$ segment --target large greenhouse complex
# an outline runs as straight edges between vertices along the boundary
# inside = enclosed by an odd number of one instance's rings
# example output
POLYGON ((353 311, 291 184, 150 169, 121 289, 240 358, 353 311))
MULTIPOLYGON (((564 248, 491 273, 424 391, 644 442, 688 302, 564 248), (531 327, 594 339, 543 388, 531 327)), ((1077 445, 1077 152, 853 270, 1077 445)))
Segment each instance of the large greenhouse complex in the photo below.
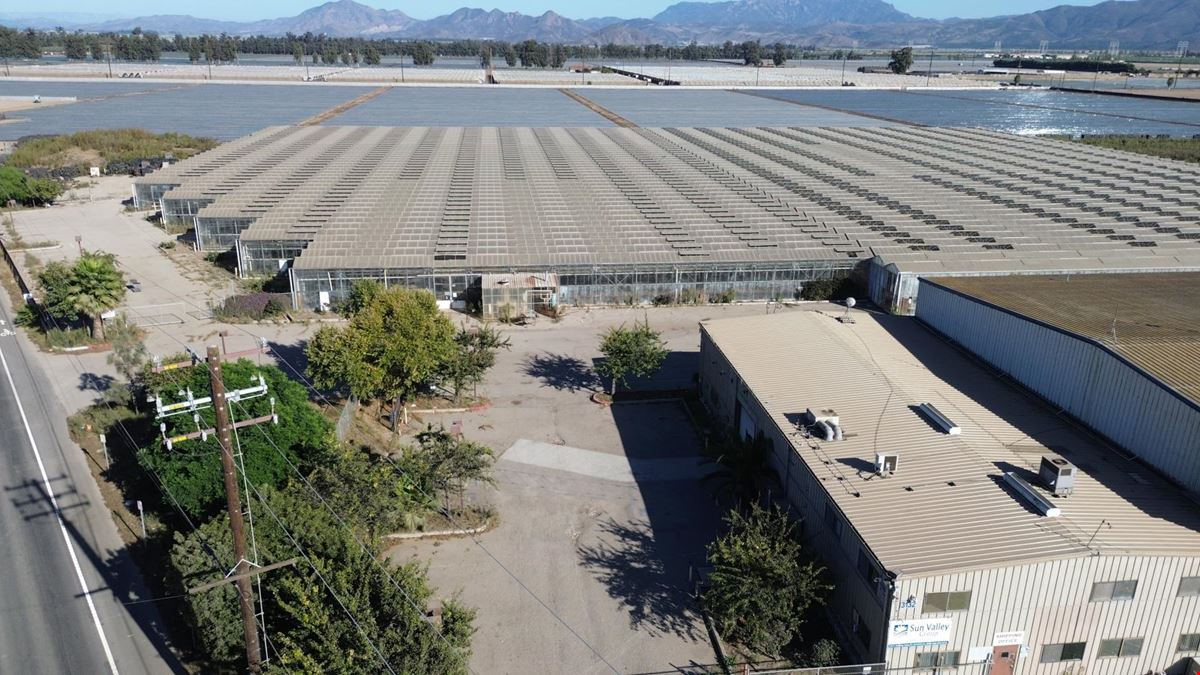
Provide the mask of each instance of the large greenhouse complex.
POLYGON ((791 298, 812 280, 866 272, 874 301, 896 311, 912 312, 921 275, 1200 270, 1200 167, 1060 141, 973 130, 914 127, 836 128, 487 128, 304 126, 267 128, 136 180, 133 195, 138 208, 159 208, 165 221, 194 226, 197 246, 206 251, 236 250, 242 276, 288 275, 296 308, 326 309, 337 304, 359 278, 428 289, 446 304, 476 298, 487 315, 508 304, 522 312, 563 304, 631 304, 667 300, 791 298))

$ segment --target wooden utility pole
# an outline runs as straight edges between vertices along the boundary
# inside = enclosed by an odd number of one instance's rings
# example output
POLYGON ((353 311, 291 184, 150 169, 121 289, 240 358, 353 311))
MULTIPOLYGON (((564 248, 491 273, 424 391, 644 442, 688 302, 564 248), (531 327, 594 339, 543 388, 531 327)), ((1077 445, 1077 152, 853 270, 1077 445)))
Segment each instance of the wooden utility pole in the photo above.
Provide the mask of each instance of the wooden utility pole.
POLYGON ((261 657, 251 581, 249 562, 246 557, 246 540, 238 486, 237 473, 233 455, 232 426, 220 367, 222 359, 218 348, 214 345, 207 348, 207 363, 209 370, 217 439, 220 446, 228 513, 233 541, 234 556, 238 560, 232 574, 244 575, 236 580, 243 626, 247 663, 251 673, 261 672, 261 657))

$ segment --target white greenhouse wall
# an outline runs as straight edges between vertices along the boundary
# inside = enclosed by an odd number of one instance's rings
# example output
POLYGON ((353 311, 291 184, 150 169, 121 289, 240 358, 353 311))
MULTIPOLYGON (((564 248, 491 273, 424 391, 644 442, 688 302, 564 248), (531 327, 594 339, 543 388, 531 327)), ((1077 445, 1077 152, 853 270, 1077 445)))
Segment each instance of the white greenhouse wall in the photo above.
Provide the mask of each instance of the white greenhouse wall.
MULTIPOLYGON (((1093 675, 1138 675, 1165 671, 1177 673, 1196 652, 1177 652, 1180 634, 1200 632, 1200 596, 1177 597, 1181 578, 1200 575, 1200 559, 1190 557, 1092 556, 1009 567, 1003 567, 927 577, 898 578, 893 606, 899 608, 908 597, 916 598, 914 608, 894 610, 894 619, 948 618, 954 623, 948 645, 888 648, 886 656, 889 668, 912 667, 918 652, 960 651, 959 664, 967 664, 972 648, 990 653, 995 633, 1024 630, 1027 653, 1018 660, 1016 675, 1061 675, 1065 673, 1093 675), (970 608, 965 611, 921 614, 925 592, 968 591, 972 593, 970 608), (1097 581, 1138 580, 1134 599, 1125 601, 1089 602, 1091 587, 1097 581), (1071 642, 1086 642, 1082 661, 1041 663, 1043 646, 1071 642), (1097 654, 1102 639, 1144 638, 1141 655, 1100 658, 1097 654)), ((961 667, 955 672, 986 673, 980 666, 961 667)))
POLYGON ((1114 353, 1092 342, 922 280, 917 311, 918 318, 1123 448, 1159 470, 1172 481, 1193 492, 1200 492, 1200 406, 1191 403, 1114 353))

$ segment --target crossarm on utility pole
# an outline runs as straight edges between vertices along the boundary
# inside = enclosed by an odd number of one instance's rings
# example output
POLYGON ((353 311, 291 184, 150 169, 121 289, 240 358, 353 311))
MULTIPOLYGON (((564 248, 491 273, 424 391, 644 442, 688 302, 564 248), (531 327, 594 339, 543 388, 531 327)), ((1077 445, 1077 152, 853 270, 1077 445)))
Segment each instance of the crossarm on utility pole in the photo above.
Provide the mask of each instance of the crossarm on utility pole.
POLYGON ((217 437, 221 450, 221 457, 228 512, 235 556, 237 560, 236 572, 241 578, 236 579, 241 612, 248 668, 251 673, 259 673, 261 669, 261 656, 250 576, 243 573, 249 569, 246 557, 246 540, 233 451, 232 426, 225 388, 220 366, 222 360, 217 346, 209 346, 207 352, 207 363, 209 371, 217 437))
POLYGON ((192 588, 188 589, 188 594, 197 594, 229 583, 233 583, 245 578, 250 578, 260 574, 293 565, 298 562, 298 558, 292 558, 287 560, 260 567, 255 568, 247 572, 231 575, 217 581, 211 582, 192 588))

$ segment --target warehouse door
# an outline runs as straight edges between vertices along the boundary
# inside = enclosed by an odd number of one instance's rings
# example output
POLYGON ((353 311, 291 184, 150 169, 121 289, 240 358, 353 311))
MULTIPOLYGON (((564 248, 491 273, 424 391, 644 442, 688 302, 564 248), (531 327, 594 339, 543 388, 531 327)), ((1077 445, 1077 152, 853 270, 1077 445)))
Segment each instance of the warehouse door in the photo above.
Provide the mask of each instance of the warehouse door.
POLYGON ((1020 649, 1020 645, 1008 645, 1006 646, 995 646, 993 650, 989 675, 1013 675, 1015 670, 1016 659, 1020 649))

